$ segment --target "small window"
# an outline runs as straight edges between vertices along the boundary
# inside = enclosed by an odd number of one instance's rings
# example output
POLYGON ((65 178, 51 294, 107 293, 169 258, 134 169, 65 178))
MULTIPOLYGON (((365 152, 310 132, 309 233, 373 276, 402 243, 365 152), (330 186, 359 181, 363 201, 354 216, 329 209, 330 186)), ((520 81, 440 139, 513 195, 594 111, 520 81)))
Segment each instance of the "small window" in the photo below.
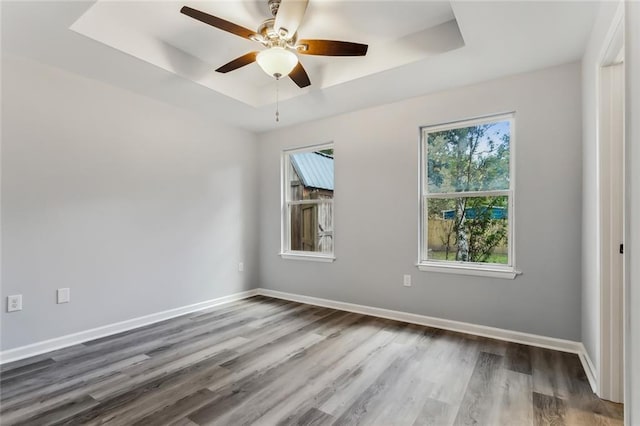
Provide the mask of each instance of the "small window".
POLYGON ((319 260, 324 261, 330 261, 334 259, 334 237, 333 214, 334 178, 334 154, 333 145, 324 145, 307 148, 283 152, 283 168, 282 249, 282 256, 286 258, 319 260))
POLYGON ((513 239, 513 193, 514 183, 513 168, 514 116, 510 114, 422 128, 421 155, 421 238, 419 264, 421 270, 466 273, 515 278, 513 239))

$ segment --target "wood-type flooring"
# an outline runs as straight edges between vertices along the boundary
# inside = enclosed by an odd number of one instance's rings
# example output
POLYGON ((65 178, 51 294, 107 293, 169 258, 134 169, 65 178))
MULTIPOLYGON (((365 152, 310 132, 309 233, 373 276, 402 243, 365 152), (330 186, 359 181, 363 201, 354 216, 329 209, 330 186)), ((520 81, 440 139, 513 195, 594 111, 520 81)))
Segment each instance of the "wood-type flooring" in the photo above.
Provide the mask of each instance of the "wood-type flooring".
POLYGON ((623 408, 595 397, 576 355, 276 299, 258 296, 4 365, 0 369, 0 421, 1 425, 98 424, 129 425, 288 425, 292 424, 313 425, 621 425, 623 408))

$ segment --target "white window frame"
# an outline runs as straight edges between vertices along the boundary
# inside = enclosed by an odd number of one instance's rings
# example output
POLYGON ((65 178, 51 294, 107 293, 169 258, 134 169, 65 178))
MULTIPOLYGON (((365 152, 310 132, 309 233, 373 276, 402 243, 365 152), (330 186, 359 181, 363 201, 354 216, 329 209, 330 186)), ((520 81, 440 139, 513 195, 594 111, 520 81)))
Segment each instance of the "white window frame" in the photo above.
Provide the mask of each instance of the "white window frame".
MULTIPOLYGON (((335 204, 334 199, 304 200, 294 201, 290 200, 290 190, 289 183, 290 179, 289 170, 290 160, 289 156, 296 153, 311 152, 329 149, 335 149, 334 142, 321 144, 283 150, 281 157, 281 250, 280 255, 283 259, 312 261, 321 262, 331 262, 335 261, 335 204), (332 205, 331 214, 331 220, 333 225, 332 244, 332 253, 326 253, 290 250, 290 235, 291 227, 289 210, 292 205, 313 204, 321 204, 328 203, 332 205)), ((334 171, 334 186, 335 184, 335 169, 334 171)))
POLYGON ((417 266, 420 271, 462 274, 498 278, 513 279, 521 273, 515 266, 515 216, 514 212, 515 200, 515 147, 516 143, 515 130, 515 112, 510 112, 445 123, 436 125, 424 126, 420 128, 420 135, 419 188, 419 201, 420 206, 419 223, 419 241, 417 266), (428 134, 441 131, 474 126, 481 124, 486 124, 508 120, 510 124, 509 159, 509 189, 503 190, 437 193, 429 194, 428 189, 428 172, 427 168, 428 148, 428 134), (506 265, 444 260, 428 260, 428 241, 427 202, 428 198, 443 198, 466 197, 470 196, 508 196, 507 210, 508 230, 507 235, 508 261, 506 265))

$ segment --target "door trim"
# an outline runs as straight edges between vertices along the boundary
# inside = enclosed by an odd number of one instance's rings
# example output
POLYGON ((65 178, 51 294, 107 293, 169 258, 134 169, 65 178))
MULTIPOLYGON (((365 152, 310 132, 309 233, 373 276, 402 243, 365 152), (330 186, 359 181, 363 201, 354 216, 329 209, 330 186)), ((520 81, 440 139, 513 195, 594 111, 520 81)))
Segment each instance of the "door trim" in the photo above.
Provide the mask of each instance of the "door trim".
POLYGON ((600 324, 600 363, 598 371, 598 394, 601 398, 622 403, 624 395, 624 256, 618 252, 620 244, 624 242, 624 225, 625 217, 624 194, 624 67, 622 63, 624 56, 624 7, 620 6, 608 34, 606 46, 600 57, 600 67, 598 71, 598 229, 600 242, 599 246, 600 324))

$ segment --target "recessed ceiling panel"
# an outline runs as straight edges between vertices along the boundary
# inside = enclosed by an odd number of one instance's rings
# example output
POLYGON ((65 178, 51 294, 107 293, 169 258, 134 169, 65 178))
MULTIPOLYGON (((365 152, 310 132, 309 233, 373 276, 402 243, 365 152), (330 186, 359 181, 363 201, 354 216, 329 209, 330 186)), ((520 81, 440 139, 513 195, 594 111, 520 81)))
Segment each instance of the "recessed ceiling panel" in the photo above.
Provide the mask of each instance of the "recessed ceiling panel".
MULTIPOLYGON (((167 2, 135 2, 99 0, 70 27, 74 31, 256 108, 273 102, 275 80, 264 73, 257 64, 251 64, 226 74, 215 73, 216 68, 248 52, 264 49, 261 44, 241 38, 202 23, 180 13, 181 7, 186 5, 250 29, 256 29, 270 14, 267 1, 167 2)), ((311 88, 301 89, 287 78, 279 82, 280 100, 291 99, 314 90, 318 90, 398 67, 462 47, 464 42, 449 2, 406 2, 400 7, 393 1, 354 2, 311 0, 298 32, 300 38, 344 40, 370 45, 366 57, 317 57, 306 55, 298 55, 308 73, 312 83, 311 88)))

